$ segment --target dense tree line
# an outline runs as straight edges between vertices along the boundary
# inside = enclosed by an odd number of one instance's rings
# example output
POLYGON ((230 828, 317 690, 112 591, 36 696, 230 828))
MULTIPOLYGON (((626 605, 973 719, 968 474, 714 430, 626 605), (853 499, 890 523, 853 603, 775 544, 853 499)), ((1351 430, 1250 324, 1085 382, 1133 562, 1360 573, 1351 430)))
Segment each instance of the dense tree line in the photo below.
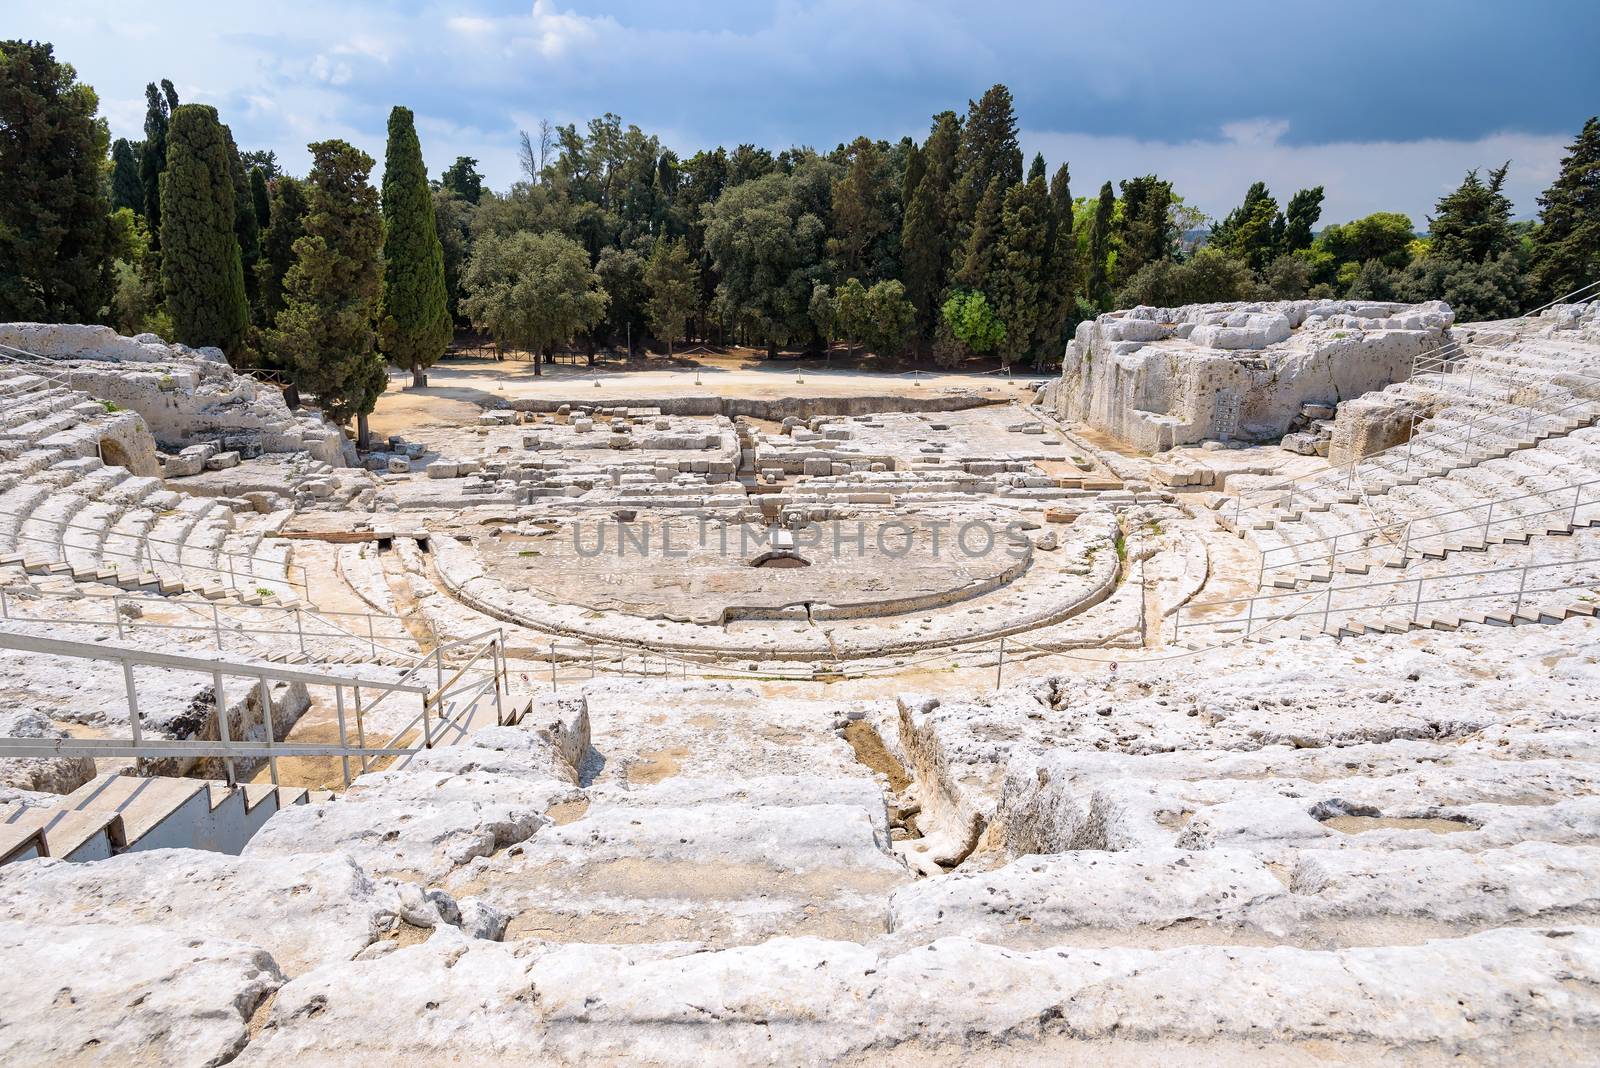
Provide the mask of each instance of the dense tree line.
POLYGON ((616 115, 522 134, 522 177, 502 192, 487 187, 474 157, 458 156, 430 182, 410 111, 391 113, 382 194, 370 182, 371 159, 341 140, 314 143, 309 176, 286 175, 270 151, 242 151, 214 108, 184 103, 169 79, 149 83, 143 140, 110 140, 94 94, 44 43, 0 41, 0 317, 100 322, 223 350, 236 364, 280 367, 337 418, 363 419, 386 383, 385 363, 421 375, 447 348, 453 328, 473 326, 544 363, 560 350, 672 350, 685 341, 810 351, 834 345, 955 365, 973 357, 1052 362, 1079 321, 1116 306, 1312 296, 1450 300, 1463 320, 1506 316, 1600 278, 1600 121, 1586 123, 1540 203, 1537 222, 1515 223, 1503 191, 1510 164, 1471 174, 1438 201, 1422 235, 1408 216, 1386 212, 1321 227, 1322 187, 1298 190, 1282 206, 1263 182, 1251 184, 1239 205, 1209 223, 1157 174, 1103 182, 1096 196, 1073 197, 1069 167, 1023 160, 1011 92, 997 84, 964 110, 936 114, 923 141, 858 138, 824 153, 808 148, 714 147, 684 158, 616 115))

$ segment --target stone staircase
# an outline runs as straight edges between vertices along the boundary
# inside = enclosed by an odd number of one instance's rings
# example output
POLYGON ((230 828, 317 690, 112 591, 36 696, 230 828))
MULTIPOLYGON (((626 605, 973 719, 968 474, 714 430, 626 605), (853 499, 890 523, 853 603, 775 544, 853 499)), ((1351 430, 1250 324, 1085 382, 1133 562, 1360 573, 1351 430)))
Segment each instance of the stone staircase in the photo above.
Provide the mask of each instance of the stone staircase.
POLYGON ((73 861, 101 860, 118 854, 152 849, 184 847, 238 853, 265 821, 285 807, 330 799, 326 792, 258 784, 229 785, 222 782, 188 778, 155 778, 103 773, 51 805, 0 803, 0 865, 44 856, 73 861))

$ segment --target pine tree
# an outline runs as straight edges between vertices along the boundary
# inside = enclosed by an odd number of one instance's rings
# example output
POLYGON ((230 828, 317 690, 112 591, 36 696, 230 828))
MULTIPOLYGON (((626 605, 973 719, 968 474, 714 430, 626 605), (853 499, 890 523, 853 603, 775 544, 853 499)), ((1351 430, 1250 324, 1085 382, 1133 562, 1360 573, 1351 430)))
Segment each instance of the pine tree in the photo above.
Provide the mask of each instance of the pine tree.
POLYGON ((1011 93, 1004 84, 995 84, 976 102, 969 101, 968 115, 961 131, 957 164, 958 176, 954 217, 956 247, 964 247, 974 225, 979 203, 992 181, 1001 179, 999 194, 1002 199, 1008 189, 1022 179, 1022 156, 1017 140, 1017 126, 1011 93))
POLYGON ((145 140, 140 162, 141 183, 144 189, 144 214, 150 231, 151 251, 159 252, 161 245, 161 200, 160 179, 166 169, 168 133, 172 114, 180 104, 171 81, 163 79, 159 88, 155 82, 148 83, 146 89, 147 109, 144 124, 145 140))
POLYGON ((277 180, 271 196, 269 212, 271 223, 263 234, 261 256, 257 264, 258 288, 255 321, 262 328, 270 328, 286 304, 284 281, 295 260, 294 244, 304 233, 304 221, 309 209, 303 184, 295 178, 284 176, 277 180))
POLYGON ((256 166, 249 169, 252 206, 255 214, 258 232, 265 232, 270 226, 271 221, 270 208, 270 195, 267 178, 262 168, 256 166))
POLYGON ((1486 184, 1480 179, 1476 170, 1469 171, 1461 184, 1436 202, 1435 213, 1430 219, 1431 244, 1427 256, 1444 260, 1478 264, 1497 257, 1516 246, 1516 239, 1510 224, 1512 204, 1502 192, 1510 162, 1490 172, 1490 181, 1486 184))
POLYGON ((946 111, 935 117, 930 135, 920 154, 923 173, 907 203, 901 239, 902 275, 909 299, 915 308, 919 327, 924 337, 931 335, 937 320, 940 298, 946 284, 950 256, 948 214, 952 201, 960 123, 953 112, 946 111))
POLYGON ((228 137, 213 108, 207 105, 182 105, 173 112, 166 146, 167 168, 161 182, 162 256, 161 270, 167 309, 172 319, 177 341, 194 346, 217 346, 234 359, 242 354, 248 315, 240 252, 235 230, 235 188, 230 174, 228 137))
POLYGON ((998 242, 1001 236, 1002 219, 1006 195, 1003 176, 997 175, 989 184, 978 205, 966 244, 962 252, 961 267, 952 275, 955 283, 967 289, 985 291, 999 256, 998 242))
MULTIPOLYGON (((344 141, 332 140, 310 144, 314 164, 306 184, 308 210, 304 220, 304 235, 294 242, 295 261, 284 279, 287 302, 265 340, 280 364, 288 368, 302 391, 314 395, 320 408, 338 423, 358 419, 358 444, 367 445, 366 419, 388 382, 383 359, 377 352, 374 322, 383 281, 383 222, 378 193, 367 180, 374 160, 344 141)), ((279 226, 284 222, 284 211, 273 212, 279 226)))
POLYGON ((0 41, 0 320, 96 322, 111 299, 113 234, 101 171, 108 144, 104 123, 96 117, 97 99, 91 88, 78 82, 72 66, 56 61, 50 44, 0 41))
POLYGON ((657 239, 646 268, 645 282, 650 294, 646 307, 652 329, 667 345, 667 355, 672 356, 674 339, 684 336, 687 321, 697 307, 699 296, 698 269, 689 256, 687 245, 682 240, 670 241, 663 237, 657 239))
POLYGON ((478 160, 470 157, 461 156, 442 173, 441 184, 471 204, 476 205, 481 201, 483 175, 476 170, 478 160))
POLYGON ((1590 117, 1569 149, 1555 183, 1539 198, 1540 220, 1532 235, 1529 284, 1535 295, 1545 301, 1561 297, 1600 278, 1600 118, 1590 117))
POLYGON ((390 115, 382 195, 384 279, 378 322, 381 350, 390 364, 411 370, 414 387, 423 385, 423 371, 440 359, 451 339, 452 327, 448 311, 442 246, 438 236, 431 194, 411 110, 396 105, 390 115))
POLYGON ((1311 248, 1313 240, 1313 230, 1320 217, 1324 193, 1322 185, 1300 190, 1291 197, 1285 212, 1285 225, 1282 251, 1287 253, 1311 248))
POLYGON ((1098 309, 1106 310, 1110 299, 1109 265, 1111 228, 1115 204, 1115 200, 1111 182, 1107 181, 1101 188, 1090 234, 1089 261, 1086 278, 1086 296, 1090 303, 1098 309))
POLYGON ((112 147, 111 204, 113 210, 128 208, 138 215, 143 215, 145 208, 143 184, 140 179, 138 154, 132 144, 125 138, 117 138, 112 147))
POLYGON ((1074 214, 1068 165, 1062 164, 1052 178, 1049 188, 1049 214, 1047 232, 1047 252, 1042 271, 1039 313, 1035 336, 1036 351, 1045 356, 1053 355, 1064 343, 1064 330, 1075 309, 1078 281, 1077 244, 1074 232, 1074 214))
POLYGON ((1036 178, 1043 180, 1045 179, 1047 170, 1045 161, 1041 153, 1036 153, 1031 163, 1027 177, 1030 181, 1036 178))
POLYGON ((1151 174, 1120 182, 1123 207, 1117 230, 1118 243, 1117 274, 1118 279, 1129 277, 1147 263, 1171 257, 1175 238, 1169 212, 1172 202, 1172 185, 1151 174))
POLYGON ((1006 326, 1007 336, 998 348, 1003 365, 1008 365, 1026 354, 1034 342, 1040 316, 1045 266, 1049 248, 1049 198, 1044 179, 1039 177, 1013 186, 1006 194, 999 243, 990 279, 983 291, 993 299, 997 315, 1006 326))

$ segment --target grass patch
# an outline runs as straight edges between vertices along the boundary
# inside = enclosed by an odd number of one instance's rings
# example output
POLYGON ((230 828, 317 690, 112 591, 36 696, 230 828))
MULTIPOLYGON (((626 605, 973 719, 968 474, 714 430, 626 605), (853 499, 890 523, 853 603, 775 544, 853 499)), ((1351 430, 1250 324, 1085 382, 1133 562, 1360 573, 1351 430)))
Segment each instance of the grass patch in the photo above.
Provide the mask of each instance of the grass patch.
POLYGON ((114 402, 109 400, 99 401, 107 413, 114 414, 123 410, 121 407, 114 402))
POLYGON ((264 586, 258 586, 255 590, 256 594, 262 597, 275 597, 274 591, 264 586))

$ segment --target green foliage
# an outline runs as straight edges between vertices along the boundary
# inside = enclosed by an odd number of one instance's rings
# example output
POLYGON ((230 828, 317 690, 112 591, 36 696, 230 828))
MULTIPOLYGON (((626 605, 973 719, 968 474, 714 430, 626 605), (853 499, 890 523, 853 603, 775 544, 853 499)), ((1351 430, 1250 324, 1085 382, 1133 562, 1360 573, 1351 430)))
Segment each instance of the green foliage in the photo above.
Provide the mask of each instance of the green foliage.
POLYGON ((411 110, 397 106, 390 112, 382 195, 384 276, 378 315, 379 349, 391 365, 411 370, 415 381, 442 356, 451 339, 452 326, 448 310, 443 251, 436 227, 431 193, 411 110))
POLYGON ((860 329, 860 336, 870 351, 880 356, 894 355, 903 347, 914 326, 915 309, 906 297, 903 284, 897 280, 886 280, 875 283, 865 294, 865 324, 860 329))
POLYGON ((995 313, 984 294, 980 292, 957 291, 942 305, 941 314, 953 337, 969 350, 980 355, 993 351, 1006 340, 1007 327, 995 313))
POLYGON ((767 342, 770 351, 810 332, 808 305, 814 284, 823 279, 826 202, 835 167, 814 157, 805 157, 790 174, 772 173, 732 186, 706 212, 705 244, 720 279, 715 292, 715 306, 726 322, 744 328, 767 342))
POLYGON ((1208 245, 1200 248, 1186 260, 1160 259, 1147 264, 1126 281, 1118 292, 1116 303, 1119 307, 1145 306, 1172 307, 1193 303, 1247 300, 1257 296, 1257 285, 1249 265, 1233 254, 1208 245))
POLYGON ((1469 171, 1460 186, 1437 201, 1434 216, 1430 218, 1430 242, 1426 251, 1427 257, 1450 261, 1478 264, 1499 257, 1517 244, 1510 227, 1512 204, 1502 191, 1509 167, 1508 163, 1490 172, 1488 184, 1480 180, 1476 170, 1469 171))
POLYGON ((1098 309, 1106 311, 1110 296, 1110 255, 1111 231, 1115 200, 1111 182, 1106 181, 1100 191, 1089 235, 1087 272, 1085 285, 1087 300, 1098 309))
POLYGON ((1324 188, 1320 185, 1312 188, 1299 190, 1291 198, 1286 209, 1282 252, 1294 252, 1311 247, 1313 240, 1313 230, 1320 217, 1322 203, 1324 199, 1324 188))
POLYGON ((447 297, 447 309, 453 321, 461 318, 459 308, 460 280, 471 242, 472 223, 477 209, 450 190, 439 187, 431 190, 437 236, 440 241, 447 297))
POLYGON ((159 87, 153 82, 146 84, 147 109, 144 124, 145 139, 140 160, 140 174, 144 192, 144 214, 151 233, 151 249, 159 252, 161 235, 161 177, 165 173, 167 162, 167 139, 172 114, 179 105, 178 97, 171 81, 163 79, 159 87))
POLYGON ((127 208, 138 214, 142 214, 144 209, 144 190, 139 174, 139 152, 126 138, 119 138, 112 144, 111 206, 113 210, 127 208))
POLYGON ((1439 299, 1449 303, 1459 323, 1509 318, 1519 314, 1523 307, 1523 280, 1518 255, 1508 249, 1495 258, 1479 262, 1430 255, 1414 261, 1392 283, 1392 291, 1399 300, 1418 302, 1439 299))
POLYGON ((441 184, 472 205, 478 204, 483 194, 483 175, 475 169, 479 160, 462 155, 441 175, 441 184))
MULTIPOLYGON (((1388 267, 1380 259, 1370 259, 1361 264, 1351 280, 1345 294, 1348 299, 1363 300, 1388 301, 1396 299, 1396 272, 1388 267)), ((1341 268, 1341 279, 1344 273, 1341 268)))
POLYGON ((901 242, 902 276, 909 298, 915 307, 919 325, 925 335, 931 330, 936 318, 936 303, 947 282, 950 229, 949 216, 955 179, 959 124, 954 113, 947 111, 935 116, 930 135, 920 154, 922 175, 907 203, 901 242))
POLYGON ((1000 250, 998 245, 1002 230, 1006 187, 1002 176, 992 179, 979 202, 969 230, 969 235, 962 255, 960 267, 953 273, 953 281, 964 288, 980 289, 987 285, 995 269, 1000 250))
POLYGON ((645 282, 649 295, 646 307, 652 329, 658 337, 666 341, 670 357, 674 340, 684 335, 688 319, 694 312, 698 304, 700 288, 697 265, 691 260, 686 241, 669 241, 659 237, 646 267, 645 282))
POLYGON ((1407 249, 1414 236, 1412 220, 1405 214, 1390 212, 1378 212, 1345 224, 1331 224, 1322 231, 1313 246, 1327 253, 1333 264, 1340 266, 1349 263, 1363 264, 1370 260, 1379 260, 1386 268, 1404 267, 1408 257, 1407 249))
POLYGON ((1038 317, 1035 332, 1036 351, 1043 357, 1052 358, 1064 347, 1066 329, 1076 310, 1076 296, 1079 279, 1073 200, 1070 189, 1070 174, 1067 164, 1062 164, 1052 178, 1049 189, 1049 213, 1047 231, 1047 252, 1041 271, 1038 317))
POLYGON ((1121 182, 1122 202, 1122 215, 1116 231, 1118 247, 1117 267, 1119 276, 1127 276, 1136 272, 1145 264, 1173 256, 1175 236, 1169 211, 1172 203, 1172 184, 1151 174, 1121 182))
POLYGON ((993 298, 995 313, 1005 325, 1006 335, 997 347, 1002 363, 1008 365, 1023 356, 1032 347, 1042 310, 1044 269, 1050 250, 1050 202, 1044 179, 1039 177, 1013 186, 1006 195, 997 258, 984 292, 993 298))
POLYGON ((838 289, 832 303, 834 328, 849 341, 852 352, 856 343, 861 340, 870 328, 867 292, 858 279, 850 278, 838 289))
POLYGON ((993 182, 999 181, 997 197, 1002 200, 1006 191, 1022 179, 1022 156, 1017 139, 1017 125, 1011 93, 1005 85, 997 84, 986 91, 978 102, 969 101, 968 114, 961 130, 957 162, 958 179, 955 190, 954 235, 964 257, 968 236, 975 223, 979 204, 993 182))
MULTIPOLYGON (((384 361, 378 353, 374 324, 383 278, 383 222, 377 191, 367 179, 374 160, 342 140, 311 143, 313 166, 304 188, 306 204, 302 235, 293 243, 294 262, 284 278, 285 305, 265 335, 267 346, 280 365, 287 368, 302 392, 314 395, 323 412, 339 423, 370 413, 388 381, 384 361)), ((274 228, 285 225, 291 213, 275 203, 274 228)))
POLYGON ((266 230, 270 225, 270 194, 266 172, 261 167, 250 167, 249 175, 251 200, 258 232, 266 230))
POLYGON ((285 279, 295 260, 294 244, 304 233, 304 221, 309 209, 304 185, 295 178, 284 176, 276 181, 271 195, 269 214, 272 222, 263 235, 261 254, 256 267, 258 287, 255 321, 261 328, 271 327, 286 304, 284 288, 285 279))
POLYGON ((1286 220, 1264 183, 1257 181, 1250 186, 1242 204, 1227 215, 1212 231, 1208 244, 1245 261, 1258 275, 1275 259, 1279 250, 1286 242, 1286 220))
POLYGON ((878 145, 863 136, 848 146, 848 170, 833 184, 830 232, 827 248, 839 274, 878 277, 893 268, 892 253, 887 241, 896 224, 896 197, 887 160, 878 145))
POLYGON ((1600 118, 1589 117, 1561 164, 1557 179, 1540 197, 1539 225, 1532 233, 1529 284, 1534 296, 1541 301, 1554 300, 1600 278, 1600 118))
POLYGON ((1262 273, 1262 286, 1265 298, 1279 300, 1294 300, 1307 298, 1313 282, 1313 266, 1311 260, 1302 253, 1286 253, 1276 257, 1262 273))
POLYGON ((259 226, 251 185, 230 130, 225 124, 222 128, 227 142, 230 178, 233 184, 235 205, 234 224, 235 236, 239 246, 245 288, 247 316, 257 299, 257 281, 254 268, 259 259, 259 226))
POLYGON ((479 239, 463 278, 462 310, 478 328, 486 330, 503 346, 546 355, 602 319, 608 299, 582 245, 561 235, 520 232, 505 236, 487 235, 479 239))
POLYGON ((98 321, 112 296, 111 256, 114 238, 101 172, 108 139, 105 124, 96 117, 97 99, 93 89, 78 82, 72 66, 57 61, 49 44, 0 40, 0 319, 81 322, 98 321))
MULTIPOLYGON (((247 170, 260 170, 269 187, 283 175, 276 159, 275 150, 253 150, 241 153, 241 161, 247 170)), ((258 220, 261 226, 265 227, 268 223, 263 215, 258 220)))
POLYGON ((601 251, 594 268, 609 299, 605 315, 592 332, 597 339, 608 343, 623 339, 631 340, 636 334, 641 337, 647 316, 646 307, 648 292, 645 280, 646 259, 633 250, 608 247, 601 251))
POLYGON ((167 169, 161 181, 161 274, 166 304, 181 342, 194 346, 217 346, 234 359, 242 353, 249 318, 239 245, 235 232, 236 189, 230 172, 229 136, 210 105, 183 105, 173 111, 167 145, 167 169))

